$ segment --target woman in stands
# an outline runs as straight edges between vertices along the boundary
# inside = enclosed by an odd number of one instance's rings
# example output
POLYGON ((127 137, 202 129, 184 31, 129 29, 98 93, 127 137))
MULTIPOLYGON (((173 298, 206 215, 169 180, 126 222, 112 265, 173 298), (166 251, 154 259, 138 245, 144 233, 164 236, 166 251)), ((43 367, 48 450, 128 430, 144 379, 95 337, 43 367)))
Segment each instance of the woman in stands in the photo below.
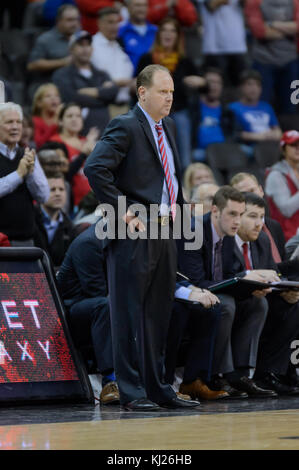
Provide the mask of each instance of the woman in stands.
POLYGON ((205 183, 209 183, 216 184, 215 178, 213 173, 210 167, 204 163, 200 162, 196 162, 189 165, 185 171, 184 176, 183 186, 185 199, 189 202, 193 190, 201 184, 205 183))
POLYGON ((176 123, 177 129, 178 148, 183 169, 185 169, 191 161, 191 125, 188 110, 188 92, 195 90, 204 86, 205 80, 201 77, 197 75, 197 71, 195 66, 191 60, 185 56, 183 45, 183 39, 179 23, 175 18, 166 18, 160 23, 151 52, 141 56, 137 69, 137 75, 146 66, 152 64, 159 64, 164 66, 171 72, 174 82, 174 96, 171 116, 176 123))
POLYGON ((34 125, 34 139, 37 149, 50 139, 51 136, 58 132, 58 115, 61 104, 61 98, 57 87, 53 83, 48 83, 40 86, 36 91, 33 98, 32 113, 32 118, 34 125))
POLYGON ((281 157, 280 161, 273 165, 270 169, 265 181, 265 192, 269 202, 270 213, 271 217, 275 219, 281 224, 286 240, 288 240, 296 234, 299 226, 299 132, 295 130, 291 130, 284 133, 280 142, 282 151, 281 157))
POLYGON ((82 160, 82 165, 77 173, 73 177, 72 182, 72 186, 74 201, 74 205, 77 206, 85 195, 91 190, 87 179, 83 172, 83 164, 88 155, 92 151, 99 136, 99 132, 97 128, 92 128, 85 137, 80 134, 83 128, 83 121, 81 107, 74 103, 68 103, 61 108, 58 118, 59 122, 59 132, 51 137, 50 141, 62 142, 65 144, 68 151, 70 161, 74 161, 79 155, 82 160))

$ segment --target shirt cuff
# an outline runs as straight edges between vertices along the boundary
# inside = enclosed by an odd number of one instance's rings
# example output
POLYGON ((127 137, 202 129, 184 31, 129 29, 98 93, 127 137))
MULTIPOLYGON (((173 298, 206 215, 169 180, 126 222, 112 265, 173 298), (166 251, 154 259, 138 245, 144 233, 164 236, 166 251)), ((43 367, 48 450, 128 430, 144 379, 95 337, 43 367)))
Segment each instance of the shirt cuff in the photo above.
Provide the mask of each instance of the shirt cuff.
POLYGON ((192 291, 191 289, 183 286, 176 289, 175 294, 175 298, 184 300, 188 300, 189 298, 189 296, 192 291))

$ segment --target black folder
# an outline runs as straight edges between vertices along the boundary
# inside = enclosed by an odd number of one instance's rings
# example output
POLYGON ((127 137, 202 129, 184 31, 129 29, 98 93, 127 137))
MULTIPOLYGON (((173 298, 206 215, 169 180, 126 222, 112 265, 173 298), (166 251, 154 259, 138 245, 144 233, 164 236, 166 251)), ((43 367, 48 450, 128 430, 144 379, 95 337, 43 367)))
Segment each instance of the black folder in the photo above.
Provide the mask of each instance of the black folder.
POLYGON ((228 279, 217 283, 208 287, 208 289, 216 295, 219 294, 226 294, 230 295, 239 300, 242 300, 250 297, 252 293, 256 290, 261 290, 266 289, 273 286, 270 284, 236 277, 234 278, 228 279))
MULTIPOLYGON (((288 290, 299 290, 299 281, 294 281, 282 280, 278 282, 270 283, 265 283, 257 281, 236 277, 218 282, 205 288, 205 289, 210 291, 216 295, 219 294, 227 294, 232 296, 238 300, 244 300, 250 297, 255 290, 261 290, 269 288, 272 288, 272 291, 282 292, 288 290)), ((191 301, 187 299, 175 299, 178 301, 189 304, 193 305, 200 304, 195 301, 191 301)), ((177 275, 191 283, 188 277, 177 271, 177 275)))
POLYGON ((236 277, 230 279, 219 282, 207 288, 216 295, 219 293, 227 294, 231 295, 236 298, 241 299, 246 299, 251 295, 253 291, 258 290, 262 290, 271 287, 273 291, 280 291, 280 292, 288 290, 299 290, 299 282, 295 281, 288 281, 288 280, 270 283, 264 283, 252 280, 241 278, 236 277))

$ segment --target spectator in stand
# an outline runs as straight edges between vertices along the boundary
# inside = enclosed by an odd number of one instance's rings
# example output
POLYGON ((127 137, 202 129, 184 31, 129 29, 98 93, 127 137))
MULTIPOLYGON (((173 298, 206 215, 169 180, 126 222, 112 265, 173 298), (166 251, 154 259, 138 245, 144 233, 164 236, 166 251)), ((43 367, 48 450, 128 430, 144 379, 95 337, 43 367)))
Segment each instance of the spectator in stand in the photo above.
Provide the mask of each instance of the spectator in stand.
POLYGON ((254 62, 253 67, 259 71, 262 77, 263 90, 261 99, 268 102, 273 102, 274 97, 278 99, 279 109, 279 113, 296 113, 297 107, 290 101, 290 85, 293 80, 297 80, 299 71, 298 62, 298 43, 299 21, 299 0, 281 1, 274 3, 270 3, 264 0, 246 0, 245 7, 245 14, 247 23, 253 36, 251 55, 254 62))
POLYGON ((82 165, 89 154, 92 151, 99 136, 99 131, 95 128, 91 128, 86 137, 82 136, 81 133, 83 126, 83 122, 81 108, 74 103, 70 103, 62 107, 59 116, 59 123, 60 129, 59 133, 52 136, 50 141, 64 143, 67 149, 70 161, 78 160, 80 167, 75 175, 73 172, 72 185, 74 200, 74 205, 77 206, 81 200, 91 189, 87 179, 83 172, 82 165))
POLYGON ((27 66, 28 71, 32 73, 32 80, 31 93, 33 94, 38 86, 51 80, 52 72, 71 63, 71 58, 69 54, 69 39, 74 32, 80 28, 80 19, 79 12, 76 6, 67 4, 61 6, 58 10, 55 27, 43 33, 38 37, 30 54, 27 66))
POLYGON ((279 141, 282 134, 277 118, 273 109, 269 103, 260 100, 262 89, 262 82, 261 75, 256 70, 249 70, 242 73, 240 84, 240 90, 241 96, 239 101, 230 104, 230 109, 234 112, 238 126, 240 131, 239 135, 239 139, 245 152, 250 157, 253 153, 253 147, 255 143, 266 141, 279 141))
POLYGON ((105 71, 95 69, 91 62, 92 48, 92 37, 87 31, 79 31, 71 37, 69 46, 71 57, 71 64, 56 71, 53 75, 53 82, 57 85, 64 103, 73 102, 82 107, 82 113, 84 120, 84 128, 83 133, 86 134, 92 127, 96 127, 102 132, 110 120, 109 116, 108 105, 114 101, 118 91, 118 87, 114 83, 105 71))
POLYGON ((287 241, 296 234, 299 224, 299 132, 294 130, 284 132, 280 143, 282 152, 281 160, 272 166, 266 178, 265 185, 265 192, 268 199, 271 217, 279 222, 284 232, 285 237, 287 241))
POLYGON ((128 111, 131 98, 130 91, 135 85, 135 80, 132 79, 134 69, 131 61, 129 57, 123 50, 117 40, 120 17, 118 9, 110 7, 99 10, 98 22, 99 32, 93 36, 92 41, 93 51, 91 61, 94 67, 98 69, 107 72, 119 89, 118 93, 115 99, 115 103, 119 106, 118 114, 124 113, 128 111))
POLYGON ((75 0, 43 0, 42 15, 47 24, 53 26, 55 23, 58 11, 61 6, 66 4, 75 5, 75 0))
POLYGON ((52 262, 55 269, 59 268, 63 260, 69 245, 75 237, 75 228, 68 216, 63 212, 66 202, 66 190, 64 177, 63 173, 55 173, 48 175, 48 182, 50 190, 50 196, 48 200, 42 204, 35 206, 35 219, 37 228, 34 237, 35 245, 45 250, 48 254, 52 262))
POLYGON ((0 211, 1 215, 0 222, 0 231, 8 236, 12 246, 32 246, 35 226, 33 204, 33 200, 42 203, 48 199, 49 195, 49 186, 43 171, 36 157, 35 152, 27 147, 24 149, 19 146, 22 134, 22 126, 23 116, 22 109, 19 105, 9 102, 0 104, 0 211))
POLYGON ((137 68, 141 56, 149 51, 154 42, 157 30, 157 26, 152 24, 147 20, 148 6, 148 0, 129 0, 128 2, 129 20, 122 25, 119 30, 118 37, 125 51, 129 55, 134 67, 134 76, 137 75, 137 68))
POLYGON ((26 148, 24 147, 36 148, 36 145, 33 139, 34 135, 34 126, 32 118, 30 114, 28 113, 23 113, 22 137, 19 143, 20 147, 26 148))
POLYGON ((183 171, 191 162, 191 124, 188 109, 188 92, 197 90, 205 84, 205 80, 201 77, 197 75, 197 69, 191 60, 185 56, 183 45, 183 39, 180 26, 177 20, 173 18, 164 18, 160 24, 151 51, 141 56, 137 68, 137 75, 148 65, 153 64, 159 64, 165 66, 171 74, 174 81, 174 92, 172 110, 171 116, 175 121, 177 129, 177 142, 182 167, 183 171))
POLYGON ((81 19, 82 29, 87 30, 92 36, 98 32, 98 14, 102 9, 107 8, 116 8, 118 11, 121 17, 127 16, 127 12, 122 1, 106 0, 75 0, 81 14, 81 19))
POLYGON ((73 208, 73 198, 71 184, 70 185, 71 178, 69 178, 70 170, 70 164, 68 158, 68 153, 65 144, 57 142, 47 142, 38 150, 38 157, 41 165, 46 175, 57 173, 63 173, 65 180, 66 194, 67 192, 66 203, 64 207, 63 206, 63 210, 67 215, 71 215, 73 208), (62 150, 60 146, 64 146, 66 151, 62 150))
POLYGON ((204 161, 206 157, 206 149, 210 144, 223 142, 228 139, 234 137, 235 131, 235 120, 232 111, 224 104, 222 99, 223 93, 223 79, 220 69, 211 67, 206 69, 203 75, 206 83, 206 89, 201 93, 199 98, 194 99, 190 106, 192 129, 192 146, 193 150, 192 154, 194 161, 204 161))
POLYGON ((61 101, 58 88, 53 83, 49 83, 40 86, 36 91, 33 98, 32 111, 32 116, 34 127, 34 138, 33 138, 37 148, 41 147, 53 135, 58 132, 58 115, 61 105, 61 101))
POLYGON ((189 202, 190 198, 193 189, 201 184, 205 183, 209 183, 216 184, 216 182, 212 171, 209 166, 204 163, 198 162, 189 165, 186 170, 184 174, 184 178, 183 185, 186 197, 189 202))
POLYGON ((202 52, 204 56, 204 62, 205 66, 210 66, 217 67, 221 69, 225 78, 227 77, 228 84, 235 86, 238 82, 240 74, 246 67, 246 56, 247 52, 246 33, 241 0, 209 0, 200 3, 200 11, 204 32, 202 40, 202 52))
POLYGON ((165 18, 170 16, 175 17, 180 24, 187 27, 194 25, 197 21, 197 12, 195 7, 192 1, 188 0, 149 0, 149 8, 147 17, 148 21, 154 24, 159 24, 165 18))

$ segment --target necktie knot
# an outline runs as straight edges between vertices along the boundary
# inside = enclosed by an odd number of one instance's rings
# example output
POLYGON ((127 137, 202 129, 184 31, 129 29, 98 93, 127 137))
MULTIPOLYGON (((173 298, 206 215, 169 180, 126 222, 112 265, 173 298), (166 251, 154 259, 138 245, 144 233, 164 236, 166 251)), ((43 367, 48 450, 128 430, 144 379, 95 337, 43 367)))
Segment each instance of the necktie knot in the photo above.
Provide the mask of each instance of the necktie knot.
POLYGON ((155 128, 159 136, 160 135, 162 134, 162 125, 157 125, 159 124, 155 125, 155 128))

